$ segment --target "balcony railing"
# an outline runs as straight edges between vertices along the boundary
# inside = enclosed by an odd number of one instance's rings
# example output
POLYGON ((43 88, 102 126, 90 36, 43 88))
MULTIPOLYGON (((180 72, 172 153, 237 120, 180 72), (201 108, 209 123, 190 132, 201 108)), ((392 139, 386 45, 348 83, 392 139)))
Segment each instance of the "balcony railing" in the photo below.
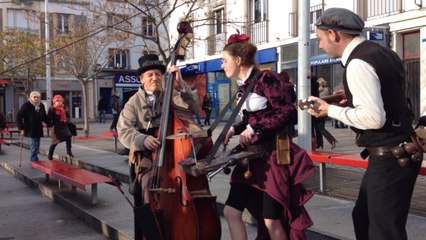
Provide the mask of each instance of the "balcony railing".
POLYGON ((250 41, 255 44, 259 44, 266 43, 269 41, 268 34, 268 21, 260 21, 262 22, 251 23, 247 24, 243 30, 243 32, 249 35, 250 37, 250 41))
POLYGON ((366 6, 362 6, 366 8, 367 16, 367 20, 370 20, 393 15, 403 12, 402 1, 404 0, 368 0, 366 6))
POLYGON ((33 35, 37 35, 39 31, 36 29, 31 28, 15 27, 5 27, 6 30, 16 30, 16 31, 28 33, 33 35))
MULTIPOLYGON (((321 3, 320 5, 311 6, 310 9, 310 16, 309 14, 310 20, 310 33, 313 33, 315 30, 315 23, 318 18, 322 15, 324 7, 321 3)), ((289 35, 295 37, 299 36, 298 35, 298 20, 299 16, 298 15, 298 11, 294 11, 289 14, 289 35)))
MULTIPOLYGON (((254 44, 260 44, 269 42, 268 33, 268 21, 263 21, 261 22, 248 24, 242 29, 242 33, 248 34, 250 37, 250 41, 254 44)), ((226 44, 227 37, 225 33, 220 34, 212 35, 206 38, 207 44, 207 54, 212 55, 219 54, 223 49, 226 44)))

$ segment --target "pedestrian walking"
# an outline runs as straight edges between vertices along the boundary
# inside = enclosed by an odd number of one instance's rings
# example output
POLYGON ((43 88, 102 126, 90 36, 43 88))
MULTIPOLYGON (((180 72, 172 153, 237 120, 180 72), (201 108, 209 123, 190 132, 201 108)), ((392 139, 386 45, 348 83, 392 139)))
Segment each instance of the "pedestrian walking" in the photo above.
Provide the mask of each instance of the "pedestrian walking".
POLYGON ((53 160, 54 151, 58 143, 66 141, 66 149, 68 157, 74 158, 74 156, 71 150, 72 146, 72 134, 68 125, 69 121, 69 113, 68 109, 64 107, 64 98, 60 95, 55 95, 52 100, 52 105, 49 109, 48 114, 48 127, 54 128, 51 135, 51 144, 49 148, 48 157, 49 160, 53 160))
POLYGON ((212 109, 212 98, 210 94, 211 93, 207 91, 205 97, 204 95, 202 107, 206 115, 204 123, 205 126, 209 126, 210 124, 210 117, 212 109))
POLYGON ((319 41, 319 48, 323 49, 330 58, 341 58, 341 63, 344 68, 343 79, 343 84, 346 96, 346 106, 331 105, 317 97, 308 97, 316 103, 307 111, 315 117, 323 117, 327 116, 337 119, 350 126, 356 132, 356 145, 366 148, 360 153, 364 158, 368 157, 368 167, 363 176, 358 197, 353 210, 352 215, 356 239, 393 240, 407 239, 407 234, 405 229, 414 187, 423 157, 415 157, 413 151, 423 152, 415 147, 411 149, 401 147, 412 142, 411 137, 414 131, 412 125, 413 121, 406 94, 406 83, 404 67, 398 55, 390 49, 368 40, 361 36, 364 25, 364 21, 357 15, 349 10, 341 8, 331 8, 326 10, 316 23, 316 31, 319 41), (393 150, 403 148, 396 154, 393 150))
MULTIPOLYGON (((325 124, 327 119, 327 117, 317 117, 315 123, 315 128, 316 146, 319 150, 324 148, 323 143, 323 137, 327 138, 326 139, 330 144, 332 149, 336 148, 337 141, 333 135, 325 128, 325 124)), ((316 81, 318 82, 319 90, 319 97, 322 98, 326 97, 331 95, 331 90, 327 87, 327 83, 325 79, 321 78, 320 78, 316 81)))
POLYGON ((116 128, 117 123, 121 110, 120 97, 120 93, 117 91, 115 91, 113 95, 111 97, 110 104, 112 109, 113 119, 113 120, 110 126, 110 132, 118 130, 116 128))
POLYGON ((26 137, 30 150, 30 161, 39 161, 38 155, 40 144, 40 138, 43 137, 43 122, 47 125, 48 123, 46 111, 45 107, 43 103, 41 103, 41 96, 40 92, 36 91, 32 91, 29 98, 27 102, 23 104, 18 112, 17 117, 17 123, 20 134, 26 137))
POLYGON ((105 123, 106 119, 106 115, 107 105, 106 100, 101 96, 98 102, 98 111, 99 119, 99 123, 105 123))

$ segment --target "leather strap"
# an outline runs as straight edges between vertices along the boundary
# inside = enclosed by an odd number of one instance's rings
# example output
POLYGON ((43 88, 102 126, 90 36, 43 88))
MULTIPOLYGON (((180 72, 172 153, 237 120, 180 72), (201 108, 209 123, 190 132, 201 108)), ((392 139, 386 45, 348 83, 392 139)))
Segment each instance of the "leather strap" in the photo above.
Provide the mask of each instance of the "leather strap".
MULTIPOLYGON (((245 90, 238 103, 234 109, 232 113, 228 119, 226 124, 219 135, 211 149, 207 155, 205 160, 208 164, 209 163, 213 160, 217 151, 222 144, 222 143, 225 138, 227 133, 230 128, 234 123, 234 121, 240 110, 246 98, 247 98, 255 83, 263 72, 264 71, 258 70, 257 71, 253 76, 251 79, 251 81, 245 90)), ((221 119, 216 119, 215 122, 220 120, 221 119)), ((227 109, 226 109, 227 112, 229 110, 227 109)), ((221 110, 225 111, 225 109, 221 110)))
POLYGON ((393 155, 392 152, 392 148, 394 147, 374 147, 370 148, 367 148, 367 150, 369 154, 369 156, 378 156, 393 155))

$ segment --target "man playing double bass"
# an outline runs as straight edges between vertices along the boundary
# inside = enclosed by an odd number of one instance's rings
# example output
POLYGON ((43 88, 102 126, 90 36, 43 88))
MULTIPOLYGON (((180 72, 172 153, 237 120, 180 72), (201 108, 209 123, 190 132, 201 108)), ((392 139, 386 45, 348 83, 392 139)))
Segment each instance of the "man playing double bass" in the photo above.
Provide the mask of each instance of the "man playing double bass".
MULTIPOLYGON (((166 66, 159 59, 157 55, 149 54, 139 58, 138 62, 140 66, 136 73, 141 82, 141 86, 138 91, 129 99, 120 115, 117 126, 119 140, 125 147, 131 150, 129 161, 131 182, 134 182, 132 190, 134 197, 134 204, 136 208, 145 206, 149 209, 149 197, 148 184, 151 173, 152 165, 152 154, 161 144, 155 135, 160 125, 160 119, 162 111, 162 105, 164 89, 163 88, 164 75, 166 71, 166 66), (132 152, 142 152, 142 157, 139 162, 135 163, 132 152)), ((198 104, 197 97, 185 83, 181 77, 176 66, 172 66, 168 72, 176 74, 177 81, 174 85, 174 89, 172 97, 174 105, 189 110, 193 113, 197 112, 199 108, 198 104)), ((142 230, 137 225, 137 216, 135 216, 135 240, 142 239, 146 236, 145 230, 149 231, 150 225, 155 223, 146 223, 142 234, 142 230)))

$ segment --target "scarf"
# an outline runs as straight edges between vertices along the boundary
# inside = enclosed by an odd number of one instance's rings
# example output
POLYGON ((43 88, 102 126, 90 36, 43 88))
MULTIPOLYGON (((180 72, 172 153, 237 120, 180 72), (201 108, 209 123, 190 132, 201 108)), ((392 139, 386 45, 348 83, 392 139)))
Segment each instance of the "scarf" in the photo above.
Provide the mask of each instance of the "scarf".
POLYGON ((35 111, 38 112, 40 109, 40 102, 35 102, 30 98, 28 99, 31 104, 35 107, 35 111))
POLYGON ((60 121, 62 122, 66 122, 67 120, 65 111, 63 106, 59 107, 53 106, 55 110, 55 113, 60 116, 60 121))

